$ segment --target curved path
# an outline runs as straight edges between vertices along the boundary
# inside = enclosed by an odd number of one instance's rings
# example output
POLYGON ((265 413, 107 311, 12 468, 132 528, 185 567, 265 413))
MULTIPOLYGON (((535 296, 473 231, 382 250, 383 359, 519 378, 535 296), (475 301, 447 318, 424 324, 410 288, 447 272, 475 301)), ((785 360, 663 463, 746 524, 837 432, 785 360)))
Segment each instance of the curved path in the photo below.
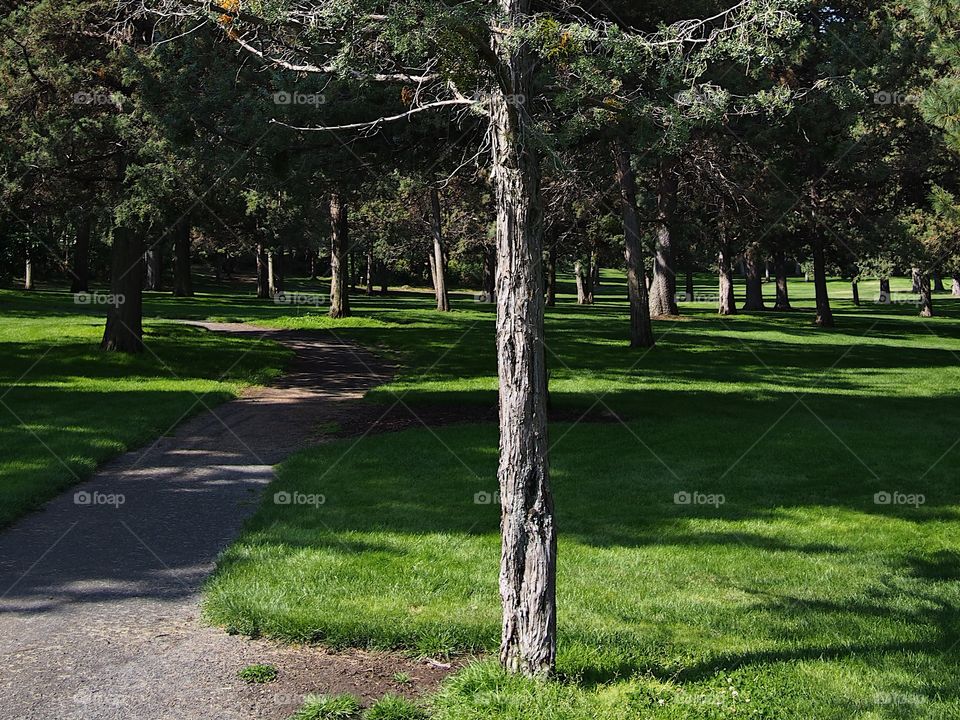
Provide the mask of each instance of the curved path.
MULTIPOLYGON (((388 379, 390 369, 366 352, 323 335, 266 330, 250 326, 202 324, 209 329, 269 337, 295 349, 296 357, 288 374, 272 387, 252 389, 242 397, 193 418, 148 448, 127 453, 102 467, 92 478, 0 533, 0 717, 17 719, 124 718, 176 720, 284 717, 299 704, 302 691, 361 691, 384 680, 375 677, 384 656, 336 655, 312 648, 286 648, 226 635, 198 622, 199 589, 220 551, 237 535, 245 518, 256 509, 264 486, 273 478, 272 465, 315 440, 321 423, 343 419, 367 389, 388 379), (237 669, 254 662, 273 662, 281 669, 281 680, 268 686, 247 686, 236 678, 237 669), (330 688, 310 686, 326 675, 330 688)), ((415 676, 430 676, 430 670, 418 665, 415 676)), ((387 678, 400 666, 380 668, 387 678)))

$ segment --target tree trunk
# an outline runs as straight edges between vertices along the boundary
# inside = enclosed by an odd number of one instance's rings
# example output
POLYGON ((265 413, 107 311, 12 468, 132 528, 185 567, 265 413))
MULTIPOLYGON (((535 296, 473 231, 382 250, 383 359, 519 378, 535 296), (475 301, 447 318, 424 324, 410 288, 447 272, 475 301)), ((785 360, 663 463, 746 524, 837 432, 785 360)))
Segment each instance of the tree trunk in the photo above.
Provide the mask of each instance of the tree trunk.
POLYGON ((139 233, 131 231, 124 227, 116 226, 113 232, 111 286, 111 302, 108 306, 105 329, 100 348, 109 351, 131 353, 138 353, 143 351, 142 330, 142 298, 144 263, 142 244, 139 233))
POLYGON ((821 327, 834 327, 834 320, 829 299, 826 273, 824 249, 822 236, 814 228, 813 249, 814 277, 816 301, 816 324, 821 327))
POLYGON ((676 298, 676 274, 672 238, 672 234, 677 201, 678 183, 679 179, 676 171, 677 159, 671 157, 660 160, 657 202, 656 235, 653 276, 650 292, 650 316, 678 315, 678 308, 676 298))
POLYGON ((33 269, 33 263, 30 251, 28 249, 25 261, 24 281, 23 288, 26 291, 30 291, 34 290, 33 269))
POLYGON ((318 279, 317 270, 317 252, 310 247, 307 251, 307 255, 309 271, 309 279, 314 280, 318 279))
POLYGON ((945 289, 943 281, 942 276, 939 272, 933 273, 933 292, 945 292, 945 289))
POLYGON ((330 199, 330 214, 332 231, 331 242, 331 282, 329 314, 331 318, 344 318, 350 315, 347 269, 349 241, 348 232, 348 207, 344 198, 338 193, 334 193, 330 199))
POLYGON ((695 298, 695 294, 694 273, 692 267, 688 267, 685 274, 685 300, 688 302, 694 302, 695 298))
POLYGON ((89 293, 89 256, 91 229, 91 222, 89 216, 85 215, 79 221, 76 231, 71 287, 71 293, 89 293))
POLYGON ((434 270, 434 288, 438 311, 446 312, 450 310, 449 298, 446 281, 446 265, 443 244, 441 203, 439 191, 434 185, 430 191, 432 250, 432 266, 434 270))
POLYGON ((755 244, 751 244, 747 249, 745 256, 746 297, 743 311, 761 311, 766 309, 763 297, 763 279, 761 273, 761 267, 759 255, 759 249, 755 244))
POLYGON ((635 348, 652 348, 655 344, 650 313, 650 305, 642 255, 639 216, 637 208, 637 199, 636 180, 630 150, 624 139, 618 139, 614 146, 614 155, 618 185, 620 190, 622 217, 624 229, 628 298, 630 310, 630 345, 635 348))
POLYGON ((257 273, 257 297, 263 299, 271 297, 270 292, 271 281, 270 279, 272 274, 269 265, 268 252, 264 244, 258 243, 256 247, 257 273))
POLYGON ((557 254, 555 245, 552 244, 547 255, 547 269, 546 280, 547 284, 546 297, 546 305, 553 308, 556 304, 557 282, 557 277, 556 273, 557 263, 557 254))
POLYGON ((174 242, 174 286, 173 295, 179 297, 190 297, 194 294, 192 285, 191 262, 191 222, 188 214, 179 220, 174 230, 175 235, 174 242))
POLYGON ((595 248, 591 254, 591 263, 592 267, 591 272, 591 287, 592 293, 601 285, 600 276, 599 253, 595 248))
POLYGON ((960 274, 952 274, 952 296, 956 297, 960 297, 960 274))
POLYGON ((275 250, 271 248, 267 250, 267 267, 268 289, 268 293, 270 297, 276 297, 278 289, 276 281, 275 250))
POLYGON ((499 0, 506 32, 493 34, 493 49, 500 59, 499 77, 502 84, 490 101, 491 145, 497 214, 497 346, 500 398, 500 450, 498 476, 502 503, 500 589, 503 610, 500 661, 508 671, 543 677, 554 672, 556 653, 556 561, 557 545, 552 494, 549 479, 547 420, 547 382, 544 351, 544 282, 542 268, 543 226, 537 146, 527 113, 506 97, 531 97, 532 61, 524 41, 517 42, 509 28, 523 20, 530 9, 530 0, 499 0))
POLYGON ((593 271, 593 257, 592 250, 586 254, 586 265, 583 278, 584 282, 584 289, 586 300, 586 304, 592 304, 594 300, 593 271))
POLYGON ((891 304, 892 300, 891 293, 890 282, 889 278, 884 278, 880 280, 880 293, 878 302, 882 304, 891 304))
POLYGON ((733 280, 733 272, 732 253, 728 243, 724 241, 718 259, 719 293, 718 314, 726 316, 737 314, 733 280))
POLYGON ((783 250, 779 250, 774 253, 774 270, 776 281, 776 299, 774 310, 784 312, 792 310, 789 298, 787 272, 785 254, 783 250))
POLYGON ((930 318, 934 316, 931 287, 931 281, 929 273, 920 273, 920 289, 921 309, 920 316, 926 318, 930 318))
POLYGON ((374 281, 373 279, 374 263, 372 244, 367 248, 366 257, 366 286, 365 291, 367 296, 372 296, 374 293, 374 281))
POLYGON ((855 306, 860 306, 859 286, 857 281, 852 281, 851 286, 852 290, 853 302, 855 306))
POLYGON ((276 250, 274 258, 274 287, 276 292, 283 293, 285 289, 285 272, 287 260, 285 246, 282 242, 276 250))
POLYGON ((586 305, 590 303, 590 300, 587 281, 587 274, 581 261, 577 260, 574 267, 574 272, 577 291, 577 303, 580 305, 586 305))
POLYGON ((146 272, 146 289, 152 291, 160 291, 162 288, 162 250, 159 243, 147 249, 145 254, 146 272))
POLYGON ((917 267, 911 267, 911 275, 912 283, 911 292, 917 294, 921 293, 921 276, 920 269, 917 267))

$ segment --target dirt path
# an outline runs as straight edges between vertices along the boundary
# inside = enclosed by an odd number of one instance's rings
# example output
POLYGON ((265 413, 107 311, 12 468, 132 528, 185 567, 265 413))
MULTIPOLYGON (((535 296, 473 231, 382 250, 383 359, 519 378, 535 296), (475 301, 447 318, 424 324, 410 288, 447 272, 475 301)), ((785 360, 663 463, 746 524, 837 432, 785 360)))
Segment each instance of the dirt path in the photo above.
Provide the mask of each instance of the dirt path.
POLYGON ((244 520, 257 508, 263 487, 273 478, 272 465, 317 439, 319 424, 347 419, 365 390, 388 379, 391 370, 366 352, 323 335, 265 330, 251 326, 206 324, 207 329, 271 337, 296 350, 292 369, 274 387, 260 388, 194 418, 152 446, 125 454, 98 470, 92 478, 0 534, 0 715, 4 718, 182 720, 288 717, 306 692, 350 692, 369 697, 388 691, 413 692, 434 685, 443 672, 432 666, 391 655, 335 654, 314 648, 287 648, 227 635, 199 623, 199 589, 219 553, 238 533, 244 520), (280 669, 278 682, 250 687, 237 678, 238 669, 255 662, 271 662, 280 669), (411 687, 395 688, 390 677, 401 669, 415 678, 411 687))

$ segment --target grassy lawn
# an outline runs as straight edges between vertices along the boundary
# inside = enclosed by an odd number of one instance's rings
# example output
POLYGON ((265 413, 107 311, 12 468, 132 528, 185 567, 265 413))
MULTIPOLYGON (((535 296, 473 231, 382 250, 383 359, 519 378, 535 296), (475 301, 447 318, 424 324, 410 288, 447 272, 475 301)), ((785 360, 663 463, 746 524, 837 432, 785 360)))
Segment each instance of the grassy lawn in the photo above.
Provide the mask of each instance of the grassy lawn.
MULTIPOLYGON (((461 670, 431 702, 435 718, 571 719, 606 718, 932 719, 960 717, 960 490, 956 478, 960 433, 950 410, 960 390, 960 304, 938 294, 938 318, 922 322, 911 305, 853 307, 846 284, 832 284, 838 330, 812 328, 812 284, 791 284, 801 312, 716 318, 709 303, 684 305, 685 318, 658 322, 659 346, 649 354, 626 350, 622 285, 609 276, 600 304, 587 309, 565 304, 549 312, 547 332, 554 402, 576 408, 609 407, 623 422, 554 424, 550 431, 559 528, 559 679, 546 685, 503 676, 489 659, 461 670), (697 492, 713 504, 678 504, 676 494, 697 492), (903 493, 896 504, 877 504, 876 493, 903 493)), ((240 540, 227 551, 206 591, 207 618, 239 632, 342 646, 405 648, 417 653, 494 652, 498 641, 498 510, 476 494, 495 490, 497 428, 469 425, 339 441, 298 455, 284 464, 272 490, 324 494, 321 506, 264 504, 240 540)), ((446 317, 429 311, 429 298, 356 299, 357 317, 333 324, 318 312, 250 305, 228 310, 273 325, 325 328, 396 354, 406 369, 372 399, 388 402, 494 402, 492 311, 468 301, 446 317)))
POLYGON ((290 354, 276 344, 222 336, 168 322, 147 322, 145 339, 148 350, 138 358, 98 351, 103 326, 102 311, 74 305, 71 296, 61 291, 22 293, 0 290, 0 527, 86 476, 100 463, 128 449, 139 446, 173 429, 180 420, 236 396, 247 385, 265 382, 279 373, 290 354))

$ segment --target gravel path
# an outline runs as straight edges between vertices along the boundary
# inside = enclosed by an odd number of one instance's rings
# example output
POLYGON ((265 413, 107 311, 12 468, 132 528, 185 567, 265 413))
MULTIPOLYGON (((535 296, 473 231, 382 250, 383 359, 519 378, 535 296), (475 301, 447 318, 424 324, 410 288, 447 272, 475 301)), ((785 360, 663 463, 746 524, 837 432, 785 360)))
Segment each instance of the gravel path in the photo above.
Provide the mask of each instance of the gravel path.
POLYGON ((325 336, 232 325, 204 324, 207 329, 270 337, 296 350, 296 358, 289 372, 273 387, 253 389, 241 398, 196 416, 150 447, 128 453, 105 465, 90 479, 0 534, 0 717, 51 720, 102 718, 183 720, 286 717, 306 693, 351 691, 368 697, 389 688, 391 674, 403 669, 425 686, 435 683, 442 670, 396 656, 355 653, 339 655, 315 648, 287 648, 230 636, 198 622, 199 587, 213 568, 216 555, 238 534, 243 520, 255 510, 275 464, 316 439, 318 424, 345 419, 366 390, 388 378, 390 369, 362 350, 325 336), (248 686, 236 678, 237 670, 253 662, 273 662, 280 670, 280 680, 267 686, 248 686))

